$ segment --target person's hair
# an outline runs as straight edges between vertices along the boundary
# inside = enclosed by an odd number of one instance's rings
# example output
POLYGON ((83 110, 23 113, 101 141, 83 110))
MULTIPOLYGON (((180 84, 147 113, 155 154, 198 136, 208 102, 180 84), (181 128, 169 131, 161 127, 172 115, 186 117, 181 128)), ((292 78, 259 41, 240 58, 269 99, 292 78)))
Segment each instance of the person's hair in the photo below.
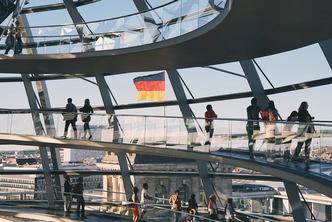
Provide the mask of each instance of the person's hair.
POLYGON ((207 110, 211 110, 212 108, 212 104, 211 106, 210 104, 206 106, 206 108, 207 110))
POLYGON ((81 182, 83 182, 83 177, 79 177, 78 181, 81 182))
POLYGON ((84 104, 85 105, 90 105, 90 100, 89 99, 85 99, 84 104))
POLYGON ((287 119, 287 121, 291 121, 292 117, 297 117, 298 116, 298 112, 296 111, 292 111, 290 115, 287 119))
POLYGON ((179 190, 175 190, 174 194, 175 192, 175 194, 178 193, 179 195, 180 191, 179 190))
POLYGON ((255 97, 251 99, 251 105, 257 105, 257 97, 256 99, 255 97))
POLYGON ((228 198, 227 202, 230 204, 232 204, 233 201, 232 198, 228 198))
POLYGON ((143 183, 143 188, 146 189, 148 188, 148 184, 147 183, 143 183))
POLYGON ((65 175, 65 179, 67 180, 71 180, 70 179, 69 175, 65 175))
POLYGON ((133 188, 133 192, 136 193, 138 193, 139 190, 138 187, 134 186, 133 188))
POLYGON ((20 23, 17 19, 15 22, 16 27, 17 26, 21 24, 20 23))
POLYGON ((212 194, 209 196, 209 200, 210 199, 214 200, 216 197, 214 194, 212 194))
POLYGON ((305 110, 307 109, 308 105, 309 104, 305 101, 303 101, 300 105, 299 109, 298 110, 298 111, 305 110))
POLYGON ((191 199, 195 199, 195 194, 192 194, 191 197, 191 199))
POLYGON ((276 109, 275 106, 274 101, 270 100, 272 101, 269 101, 268 108, 271 109, 276 109))
POLYGON ((72 103, 72 98, 68 98, 67 101, 68 103, 72 103))

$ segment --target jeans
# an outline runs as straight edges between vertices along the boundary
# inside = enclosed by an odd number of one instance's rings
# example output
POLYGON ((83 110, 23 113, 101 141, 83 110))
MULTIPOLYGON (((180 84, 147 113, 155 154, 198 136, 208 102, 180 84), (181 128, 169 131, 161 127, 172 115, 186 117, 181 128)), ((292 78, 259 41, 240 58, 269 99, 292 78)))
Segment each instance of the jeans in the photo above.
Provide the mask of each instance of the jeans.
POLYGON ((173 215, 173 222, 180 222, 181 214, 181 212, 174 212, 173 215))

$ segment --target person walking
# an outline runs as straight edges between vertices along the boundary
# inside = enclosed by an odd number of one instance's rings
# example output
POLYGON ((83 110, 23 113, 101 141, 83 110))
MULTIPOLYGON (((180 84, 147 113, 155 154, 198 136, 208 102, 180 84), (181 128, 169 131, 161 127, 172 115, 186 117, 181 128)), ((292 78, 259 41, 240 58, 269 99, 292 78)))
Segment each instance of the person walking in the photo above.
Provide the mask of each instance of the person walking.
POLYGON ((256 141, 253 137, 254 135, 255 130, 256 132, 260 130, 259 119, 260 108, 258 107, 256 98, 252 98, 251 103, 251 105, 247 107, 247 118, 249 121, 247 122, 246 129, 248 138, 248 142, 249 152, 250 159, 254 159, 254 145, 256 141))
POLYGON ((231 198, 228 198, 225 208, 224 213, 225 211, 225 218, 227 222, 235 221, 235 216, 234 218, 235 211, 233 207, 233 202, 231 198))
POLYGON ((267 117, 265 129, 266 130, 265 139, 267 143, 267 149, 266 153, 267 161, 272 161, 275 143, 276 126, 276 122, 278 118, 278 112, 276 108, 275 107, 274 101, 269 101, 269 103, 267 111, 267 117))
MULTIPOLYGON (((311 116, 308 111, 308 107, 309 107, 308 103, 304 101, 305 102, 302 102, 298 110, 298 120, 300 124, 298 130, 297 135, 300 136, 305 136, 305 134, 310 133, 314 133, 315 131, 314 125, 311 124, 314 117, 311 116)), ((311 136, 303 142, 303 141, 298 141, 295 151, 293 159, 295 161, 297 161, 302 148, 303 144, 305 144, 305 163, 309 163, 310 159, 310 147, 312 140, 311 136)))
POLYGON ((14 54, 18 54, 22 53, 23 48, 22 33, 22 29, 20 25, 20 22, 17 20, 15 23, 15 45, 14 54))
POLYGON ((7 31, 7 36, 5 41, 6 49, 4 54, 7 55, 10 50, 14 50, 15 44, 15 33, 13 29, 11 29, 7 31))
POLYGON ((138 222, 139 220, 139 205, 138 205, 140 201, 139 202, 138 194, 139 190, 136 186, 134 187, 133 188, 133 195, 131 199, 131 202, 133 202, 133 222, 138 222))
POLYGON ((290 148, 291 146, 292 139, 289 139, 289 137, 293 136, 292 129, 294 125, 294 122, 298 120, 298 112, 296 111, 292 111, 290 115, 289 115, 287 119, 287 123, 285 124, 284 125, 282 133, 284 152, 283 159, 288 162, 290 160, 291 156, 290 148))
POLYGON ((210 104, 206 106, 205 119, 205 128, 207 135, 207 139, 205 143, 205 145, 211 145, 211 139, 213 136, 214 130, 214 126, 213 121, 216 117, 217 119, 217 115, 214 111, 211 104, 210 106, 210 104))
POLYGON ((66 213, 70 213, 72 201, 72 185, 70 181, 70 178, 67 174, 65 177, 64 188, 65 204, 65 209, 66 213))
POLYGON ((83 196, 84 188, 83 181, 83 177, 79 177, 78 182, 74 187, 73 190, 74 195, 77 200, 77 209, 76 211, 77 215, 84 219, 85 215, 85 201, 83 196))
POLYGON ((211 194, 209 198, 208 205, 208 210, 210 218, 211 219, 218 220, 218 212, 216 200, 216 196, 213 194, 211 194))
POLYGON ((181 217, 181 200, 179 194, 179 190, 176 190, 173 195, 172 194, 169 200, 169 204, 171 205, 171 209, 174 211, 173 214, 173 222, 179 222, 181 217))
POLYGON ((64 135, 62 136, 65 138, 67 138, 67 136, 69 125, 71 125, 73 129, 74 133, 74 138, 77 139, 77 130, 76 126, 77 116, 77 110, 76 106, 72 103, 72 98, 68 98, 67 100, 67 104, 64 111, 63 116, 65 123, 64 135))
POLYGON ((89 123, 91 120, 91 114, 94 113, 94 112, 90 104, 90 100, 89 99, 85 99, 84 106, 78 110, 83 113, 82 116, 82 120, 84 123, 84 134, 82 138, 82 139, 86 139, 87 132, 89 135, 88 139, 90 140, 92 138, 92 134, 90 128, 89 123))
MULTIPOLYGON (((190 200, 189 198, 187 212, 190 214, 196 215, 198 210, 198 206, 197 202, 195 198, 195 194, 192 194, 190 200)), ((191 221, 193 222, 195 221, 195 217, 189 216, 187 217, 187 221, 191 221)))
POLYGON ((145 183, 143 184, 143 188, 141 192, 141 198, 142 210, 141 217, 142 221, 143 219, 148 207, 146 204, 150 201, 153 200, 153 197, 149 196, 148 191, 148 185, 149 184, 145 183))

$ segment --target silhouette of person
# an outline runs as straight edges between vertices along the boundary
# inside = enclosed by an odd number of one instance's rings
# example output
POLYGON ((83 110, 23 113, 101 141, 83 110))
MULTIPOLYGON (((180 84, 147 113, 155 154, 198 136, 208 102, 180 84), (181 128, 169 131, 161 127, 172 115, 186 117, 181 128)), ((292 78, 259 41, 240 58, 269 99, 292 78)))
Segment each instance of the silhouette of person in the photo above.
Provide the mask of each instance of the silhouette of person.
POLYGON ((214 129, 213 121, 216 117, 217 119, 217 115, 214 111, 212 107, 212 105, 207 105, 206 108, 207 111, 205 113, 205 129, 208 134, 207 141, 206 139, 205 145, 211 145, 211 138, 213 137, 214 129))
POLYGON ((66 212, 68 212, 69 213, 71 209, 72 199, 72 184, 70 182, 70 178, 67 174, 65 177, 64 188, 65 204, 65 208, 66 212))
POLYGON ((291 144, 292 140, 289 140, 286 138, 293 134, 291 132, 294 125, 293 123, 298 120, 298 112, 296 111, 292 111, 290 115, 289 115, 287 119, 287 123, 285 124, 284 125, 282 133, 282 137, 287 141, 283 142, 284 149, 284 153, 283 158, 285 161, 289 161, 291 156, 290 149, 291 144))
POLYGON ((84 217, 85 215, 85 201, 83 196, 84 188, 83 181, 83 177, 79 177, 78 182, 74 187, 73 190, 74 195, 77 200, 77 209, 76 211, 78 216, 84 217))
POLYGON ((76 106, 72 103, 72 98, 68 98, 67 100, 67 104, 64 111, 63 115, 65 123, 65 126, 64 133, 63 137, 66 138, 67 136, 69 125, 71 125, 74 131, 74 136, 75 140, 77 137, 77 130, 76 126, 77 116, 77 110, 76 106))
POLYGON ((84 134, 82 138, 85 139, 88 132, 89 136, 88 138, 89 140, 93 137, 92 136, 90 128, 89 123, 91 119, 91 115, 89 114, 94 113, 94 112, 90 104, 90 103, 89 99, 85 99, 84 106, 78 110, 81 112, 83 112, 82 116, 82 120, 84 123, 84 134))
POLYGON ((254 131, 259 131, 260 129, 259 120, 258 122, 259 118, 260 109, 257 104, 257 100, 256 98, 252 98, 251 103, 251 105, 247 107, 247 119, 251 121, 249 121, 247 122, 246 129, 248 137, 249 155, 251 159, 254 159, 254 145, 256 141, 253 137, 254 133, 254 131))
MULTIPOLYGON (((309 106, 307 102, 303 101, 305 102, 302 102, 298 110, 298 119, 300 123, 298 130, 298 134, 299 136, 304 135, 307 133, 314 133, 315 131, 314 125, 304 123, 311 123, 314 118, 309 114, 308 109, 309 106)), ((302 148, 303 144, 305 144, 305 161, 307 164, 310 160, 310 146, 313 138, 309 138, 304 141, 299 141, 297 144, 295 151, 293 161, 297 161, 302 148)))

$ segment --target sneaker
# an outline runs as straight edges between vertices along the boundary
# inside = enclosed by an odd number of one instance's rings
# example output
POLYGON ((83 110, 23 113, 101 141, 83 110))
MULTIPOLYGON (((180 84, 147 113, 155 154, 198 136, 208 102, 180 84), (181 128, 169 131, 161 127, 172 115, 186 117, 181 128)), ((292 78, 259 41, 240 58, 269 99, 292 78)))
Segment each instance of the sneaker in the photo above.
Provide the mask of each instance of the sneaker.
POLYGON ((207 141, 203 144, 206 145, 211 145, 211 142, 209 141, 207 141))
POLYGON ((88 138, 88 140, 91 140, 92 139, 92 135, 91 134, 88 138))

